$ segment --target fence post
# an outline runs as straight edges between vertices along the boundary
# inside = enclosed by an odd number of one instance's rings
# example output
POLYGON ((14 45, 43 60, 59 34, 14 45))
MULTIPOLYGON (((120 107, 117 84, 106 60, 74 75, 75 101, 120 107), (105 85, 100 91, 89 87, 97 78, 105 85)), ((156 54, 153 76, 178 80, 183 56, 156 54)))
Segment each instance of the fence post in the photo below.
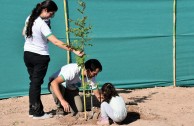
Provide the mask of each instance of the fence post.
POLYGON ((176 0, 173 0, 173 83, 176 88, 176 0))

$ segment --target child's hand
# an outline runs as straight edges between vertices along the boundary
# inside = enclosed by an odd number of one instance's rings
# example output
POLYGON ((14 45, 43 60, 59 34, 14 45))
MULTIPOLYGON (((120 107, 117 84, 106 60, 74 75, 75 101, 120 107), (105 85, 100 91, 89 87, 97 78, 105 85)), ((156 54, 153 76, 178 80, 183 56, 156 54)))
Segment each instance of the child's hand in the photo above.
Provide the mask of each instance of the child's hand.
POLYGON ((99 102, 101 102, 105 99, 104 98, 103 96, 99 96, 98 98, 99 102))
POLYGON ((104 98, 102 95, 101 99, 101 103, 104 99, 104 98))

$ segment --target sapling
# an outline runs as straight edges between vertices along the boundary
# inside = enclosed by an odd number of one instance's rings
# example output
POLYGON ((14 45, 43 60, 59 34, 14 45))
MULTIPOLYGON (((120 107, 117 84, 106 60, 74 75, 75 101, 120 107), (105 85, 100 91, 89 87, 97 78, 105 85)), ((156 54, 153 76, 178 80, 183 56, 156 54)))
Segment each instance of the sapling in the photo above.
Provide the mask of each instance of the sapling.
MULTIPOLYGON (((92 46, 92 44, 88 43, 88 42, 92 39, 88 37, 88 36, 91 31, 92 27, 91 25, 87 25, 86 23, 87 19, 87 16, 85 16, 84 11, 85 13, 86 3, 81 0, 78 0, 78 3, 80 8, 77 9, 77 11, 81 14, 81 18, 79 18, 76 20, 69 19, 70 23, 73 23, 75 27, 73 28, 69 28, 69 32, 74 34, 75 38, 71 43, 71 46, 76 50, 84 51, 85 46, 92 46)), ((83 57, 76 56, 76 60, 77 64, 83 68, 84 66, 84 62, 86 57, 86 53, 83 57)))
MULTIPOLYGON (((82 17, 75 20, 69 19, 70 23, 72 23, 74 27, 70 27, 68 30, 68 32, 73 34, 75 37, 75 39, 71 42, 70 46, 74 48, 75 50, 84 51, 85 47, 87 46, 91 46, 93 45, 88 42, 92 39, 87 36, 91 33, 92 26, 86 24, 87 18, 87 16, 85 16, 86 3, 84 1, 80 0, 78 0, 78 2, 79 6, 77 10, 81 16, 82 17)), ((82 86, 84 99, 84 103, 85 119, 86 117, 86 100, 85 95, 86 95, 85 91, 87 87, 87 83, 84 81, 84 77, 83 73, 85 60, 87 56, 86 53, 83 57, 76 56, 76 61, 79 66, 81 66, 82 72, 82 86)))

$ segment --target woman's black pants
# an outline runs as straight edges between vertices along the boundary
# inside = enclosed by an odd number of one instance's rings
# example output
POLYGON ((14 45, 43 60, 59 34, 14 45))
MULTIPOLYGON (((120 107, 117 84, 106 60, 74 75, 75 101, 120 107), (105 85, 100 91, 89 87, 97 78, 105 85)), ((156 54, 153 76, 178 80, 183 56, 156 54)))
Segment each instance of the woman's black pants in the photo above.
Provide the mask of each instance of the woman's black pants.
POLYGON ((43 84, 45 75, 46 75, 47 70, 50 59, 49 55, 42 55, 26 51, 24 53, 24 61, 27 68, 27 70, 29 74, 30 83, 29 86, 29 114, 35 116, 40 116, 44 115, 43 104, 42 106, 41 97, 41 85, 43 84))

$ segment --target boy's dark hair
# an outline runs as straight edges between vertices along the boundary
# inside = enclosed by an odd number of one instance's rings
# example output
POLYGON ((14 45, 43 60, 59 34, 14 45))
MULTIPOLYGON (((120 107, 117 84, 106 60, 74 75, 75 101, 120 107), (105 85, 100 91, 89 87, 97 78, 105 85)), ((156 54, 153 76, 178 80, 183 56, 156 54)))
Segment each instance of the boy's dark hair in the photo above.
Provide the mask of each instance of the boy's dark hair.
POLYGON ((102 70, 102 66, 100 62, 96 59, 90 59, 86 61, 85 64, 85 68, 86 70, 90 70, 91 72, 96 70, 98 67, 100 73, 102 70))
POLYGON ((106 83, 102 86, 101 90, 104 97, 104 101, 108 103, 109 103, 112 97, 118 96, 118 94, 114 86, 112 86, 114 85, 110 83, 106 83))

